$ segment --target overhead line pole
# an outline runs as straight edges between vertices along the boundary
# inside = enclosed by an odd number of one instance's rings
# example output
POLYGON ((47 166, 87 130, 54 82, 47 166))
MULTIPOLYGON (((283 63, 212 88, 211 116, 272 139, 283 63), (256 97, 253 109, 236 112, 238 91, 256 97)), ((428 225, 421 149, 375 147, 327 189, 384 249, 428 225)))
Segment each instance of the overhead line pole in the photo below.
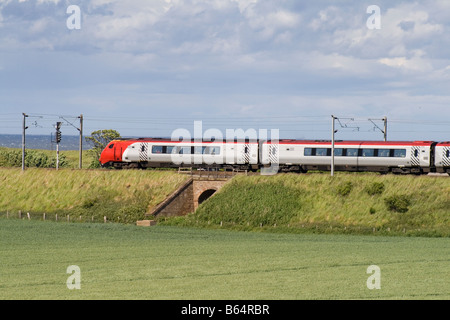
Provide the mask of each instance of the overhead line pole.
POLYGON ((384 137, 384 140, 386 143, 387 139, 387 132, 388 128, 387 117, 385 117, 381 119, 381 121, 385 122, 384 123, 384 129, 382 130, 374 121, 374 120, 378 120, 379 121, 380 119, 367 119, 375 125, 375 128, 379 130, 383 133, 384 137))
POLYGON ((26 142, 25 134, 25 130, 29 127, 26 127, 26 117, 28 117, 28 115, 24 113, 21 114, 23 114, 23 118, 22 143, 22 171, 26 170, 25 169, 25 140, 26 142))
POLYGON ((331 162, 331 176, 334 176, 335 166, 335 132, 336 134, 335 125, 335 120, 336 118, 333 114, 332 116, 332 144, 331 157, 332 161, 331 162))
POLYGON ((82 155, 83 137, 83 117, 82 113, 79 117, 80 121, 80 128, 78 129, 80 133, 79 144, 79 169, 82 169, 82 155))

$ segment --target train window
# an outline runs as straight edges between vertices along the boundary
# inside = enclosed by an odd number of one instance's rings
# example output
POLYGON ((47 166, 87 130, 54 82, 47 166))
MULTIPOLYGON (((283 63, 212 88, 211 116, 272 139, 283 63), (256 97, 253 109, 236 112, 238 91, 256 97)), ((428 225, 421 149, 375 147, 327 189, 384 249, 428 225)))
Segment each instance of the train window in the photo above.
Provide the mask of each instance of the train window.
POLYGON ((340 148, 338 148, 334 150, 334 155, 337 156, 343 156, 343 153, 344 149, 340 148))
POLYGON ((157 154, 163 153, 163 146, 154 146, 156 145, 152 146, 152 153, 157 154))
POLYGON ((328 149, 326 148, 317 148, 316 151, 316 156, 327 156, 328 154, 328 149))
POLYGON ((378 157, 390 157, 391 151, 390 149, 379 149, 378 152, 378 157))
POLYGON ((180 147, 179 150, 179 154, 191 154, 191 147, 180 147))
POLYGON ((207 155, 211 154, 215 154, 215 148, 218 148, 216 147, 207 147, 203 146, 205 147, 195 147, 195 154, 207 154, 207 155))
POLYGON ((414 152, 414 156, 417 157, 419 156, 419 150, 416 149, 414 152))
POLYGON ((375 150, 373 149, 362 149, 362 156, 365 157, 373 157, 375 154, 375 150))
POLYGON ((166 151, 165 153, 169 154, 176 153, 176 147, 172 146, 168 146, 166 147, 166 151))
POLYGON ((447 150, 446 153, 446 157, 449 158, 450 158, 450 150, 447 150))
POLYGON ((351 157, 357 157, 358 155, 358 149, 354 148, 349 148, 351 149, 347 149, 347 151, 346 156, 351 157))
POLYGON ((109 147, 109 149, 112 149, 114 146, 114 144, 110 144, 109 147))
POLYGON ((405 158, 406 156, 406 149, 395 149, 394 152, 394 157, 399 158, 405 158))
POLYGON ((312 156, 313 154, 313 148, 305 148, 304 151, 304 156, 312 156))

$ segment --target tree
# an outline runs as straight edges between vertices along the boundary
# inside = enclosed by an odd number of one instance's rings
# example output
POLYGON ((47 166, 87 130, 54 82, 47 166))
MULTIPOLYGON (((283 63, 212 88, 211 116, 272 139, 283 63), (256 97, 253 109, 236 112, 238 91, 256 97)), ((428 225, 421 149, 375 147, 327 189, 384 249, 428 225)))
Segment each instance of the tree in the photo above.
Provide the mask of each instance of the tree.
POLYGON ((104 130, 99 130, 92 132, 90 136, 85 137, 86 141, 93 144, 93 147, 89 151, 89 152, 93 158, 90 167, 99 167, 100 165, 99 160, 101 153, 108 144, 111 141, 116 139, 121 138, 120 133, 115 130, 109 129, 104 130))

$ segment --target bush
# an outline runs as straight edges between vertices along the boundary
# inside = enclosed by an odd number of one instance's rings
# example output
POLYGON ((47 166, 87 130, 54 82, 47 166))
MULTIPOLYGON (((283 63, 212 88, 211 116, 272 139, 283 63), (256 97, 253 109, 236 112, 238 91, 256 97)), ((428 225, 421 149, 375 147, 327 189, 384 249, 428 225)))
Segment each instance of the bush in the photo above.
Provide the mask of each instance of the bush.
POLYGON ((388 210, 391 211, 403 213, 407 212, 409 210, 410 200, 408 196, 404 195, 394 195, 389 197, 385 198, 385 204, 388 210))
MULTIPOLYGON (((25 150, 25 167, 50 168, 56 168, 56 155, 50 157, 46 154, 42 152, 35 150, 25 150)), ((21 167, 22 163, 22 150, 16 150, 0 149, 0 165, 7 167, 21 167)), ((65 155, 59 154, 59 167, 68 167, 68 162, 66 159, 65 155)))
POLYGON ((384 192, 385 188, 385 184, 379 182, 375 182, 365 188, 365 191, 371 196, 380 195, 384 192))
POLYGON ((353 188, 353 184, 351 182, 347 182, 343 184, 338 186, 337 189, 337 193, 342 196, 348 196, 351 192, 353 188))

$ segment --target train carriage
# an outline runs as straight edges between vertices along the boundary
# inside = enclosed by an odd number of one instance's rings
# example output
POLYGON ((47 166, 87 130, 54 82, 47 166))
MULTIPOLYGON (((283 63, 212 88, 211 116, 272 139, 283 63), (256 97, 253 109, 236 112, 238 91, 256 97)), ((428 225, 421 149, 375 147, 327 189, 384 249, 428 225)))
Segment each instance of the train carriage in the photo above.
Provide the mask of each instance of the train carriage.
POLYGON ((442 142, 437 144, 435 148, 435 161, 436 171, 442 173, 448 173, 450 176, 450 141, 446 142, 442 142))
MULTIPOLYGON (((335 141, 334 160, 335 170, 340 171, 364 171, 383 172, 406 173, 424 173, 429 172, 432 165, 432 152, 435 142, 427 141, 419 141, 411 142, 399 141, 395 142, 365 141, 335 141)), ((310 140, 281 140, 275 143, 269 141, 262 144, 262 159, 263 163, 270 163, 269 157, 278 159, 281 171, 294 171, 305 172, 309 170, 322 170, 327 171, 331 170, 332 141, 310 140), (278 144, 277 150, 272 145, 273 144, 278 144), (274 154, 275 149, 279 154, 274 154)))
POLYGON ((118 139, 110 142, 101 155, 100 160, 101 166, 111 166, 117 168, 147 168, 170 167, 216 168, 222 167, 237 168, 245 168, 252 167, 258 169, 258 147, 257 142, 245 141, 216 141, 188 140, 174 141, 170 139, 160 138, 140 138, 138 139, 118 139))

